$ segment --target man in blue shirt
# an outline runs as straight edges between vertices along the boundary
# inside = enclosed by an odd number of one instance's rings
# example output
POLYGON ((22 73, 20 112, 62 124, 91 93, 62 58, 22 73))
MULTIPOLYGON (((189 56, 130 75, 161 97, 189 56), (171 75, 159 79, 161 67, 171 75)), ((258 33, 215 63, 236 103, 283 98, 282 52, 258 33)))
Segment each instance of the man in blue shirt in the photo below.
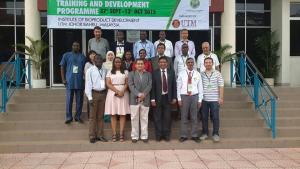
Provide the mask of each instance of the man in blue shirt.
POLYGON ((141 49, 145 49, 146 51, 146 55, 147 53, 146 59, 151 59, 149 58, 155 57, 155 51, 153 43, 151 41, 147 40, 147 32, 142 30, 141 32, 140 30, 140 40, 134 43, 133 50, 133 54, 135 59, 139 58, 139 52, 141 49))
POLYGON ((65 123, 68 124, 72 122, 73 120, 72 111, 72 107, 74 94, 75 92, 76 102, 76 108, 75 121, 82 123, 83 122, 80 117, 81 116, 83 101, 83 96, 84 82, 83 78, 84 66, 86 61, 86 57, 81 53, 80 52, 80 44, 77 42, 73 42, 72 47, 72 51, 64 54, 62 59, 60 63, 61 69, 61 76, 63 84, 66 86, 66 119, 65 123))

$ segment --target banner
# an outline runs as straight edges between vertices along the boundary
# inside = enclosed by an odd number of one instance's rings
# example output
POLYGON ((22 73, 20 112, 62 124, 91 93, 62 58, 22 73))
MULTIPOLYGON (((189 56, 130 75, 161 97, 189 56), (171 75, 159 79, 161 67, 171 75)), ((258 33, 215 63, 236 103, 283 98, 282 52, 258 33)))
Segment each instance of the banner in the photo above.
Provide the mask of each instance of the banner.
POLYGON ((183 29, 194 30, 205 30, 209 29, 209 0, 48 0, 48 13, 47 17, 48 21, 48 28, 88 29, 92 29, 96 26, 99 26, 104 29, 115 29, 138 30, 179 30, 183 29))

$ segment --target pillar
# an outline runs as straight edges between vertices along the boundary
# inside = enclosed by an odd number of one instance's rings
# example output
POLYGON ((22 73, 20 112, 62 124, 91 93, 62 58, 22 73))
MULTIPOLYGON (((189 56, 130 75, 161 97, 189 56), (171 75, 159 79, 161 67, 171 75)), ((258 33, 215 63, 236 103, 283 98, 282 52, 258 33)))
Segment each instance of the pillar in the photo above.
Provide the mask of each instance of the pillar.
MULTIPOLYGON (((221 44, 222 46, 226 44, 228 44, 232 46, 232 47, 230 50, 231 53, 235 53, 236 51, 236 19, 235 15, 236 11, 236 5, 234 0, 224 0, 224 11, 221 16, 221 44)), ((222 65, 222 74, 224 78, 225 84, 225 86, 230 86, 230 62, 228 62, 222 65)))

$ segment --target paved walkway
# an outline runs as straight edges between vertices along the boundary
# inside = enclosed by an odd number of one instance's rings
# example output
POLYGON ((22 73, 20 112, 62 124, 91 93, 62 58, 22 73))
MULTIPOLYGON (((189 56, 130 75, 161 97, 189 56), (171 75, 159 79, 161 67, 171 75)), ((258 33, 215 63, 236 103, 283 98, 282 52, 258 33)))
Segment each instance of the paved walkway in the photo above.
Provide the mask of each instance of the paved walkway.
POLYGON ((138 151, 92 152, 60 153, 30 153, 8 154, 0 154, 0 169, 108 169, 106 168, 113 169, 205 169, 209 168, 216 169, 234 168, 241 169, 252 169, 257 168, 261 169, 265 168, 272 169, 278 168, 295 169, 300 169, 300 148, 285 148, 283 149, 220 149, 174 150, 139 151, 138 151))

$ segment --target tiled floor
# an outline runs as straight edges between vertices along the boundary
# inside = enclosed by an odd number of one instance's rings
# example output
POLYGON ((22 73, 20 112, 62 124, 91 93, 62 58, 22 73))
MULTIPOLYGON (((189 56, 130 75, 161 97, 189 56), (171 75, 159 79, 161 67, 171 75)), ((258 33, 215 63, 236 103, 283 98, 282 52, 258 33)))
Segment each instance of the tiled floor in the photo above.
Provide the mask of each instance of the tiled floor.
POLYGON ((133 151, 93 152, 60 153, 30 153, 8 154, 0 154, 0 169, 109 169, 190 169, 224 169, 228 168, 233 169, 283 169, 300 169, 300 148, 287 148, 281 149, 207 149, 185 150, 164 150, 142 151, 133 151))

